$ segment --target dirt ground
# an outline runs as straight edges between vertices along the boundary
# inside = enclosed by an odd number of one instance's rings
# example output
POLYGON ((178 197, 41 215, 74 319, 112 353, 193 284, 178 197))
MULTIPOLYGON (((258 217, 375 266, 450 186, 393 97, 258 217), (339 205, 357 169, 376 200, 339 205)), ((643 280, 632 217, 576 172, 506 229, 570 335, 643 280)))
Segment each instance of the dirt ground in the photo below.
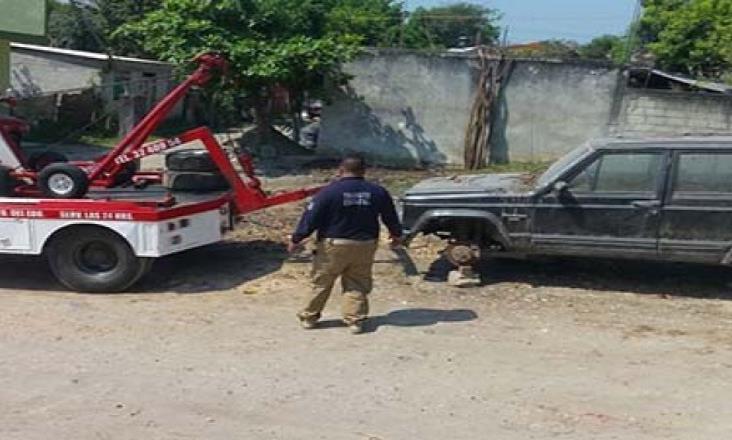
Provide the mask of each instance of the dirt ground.
MULTIPOLYGON (((253 215, 227 243, 159 260, 149 276, 128 295, 85 295, 65 292, 52 278, 43 261, 34 258, 0 257, 0 440, 91 439, 573 439, 721 439, 732 433, 732 275, 722 268, 586 260, 490 261, 483 268, 484 287, 457 291, 440 282, 449 268, 436 258, 436 243, 419 241, 411 253, 420 274, 409 276, 387 247, 379 251, 372 317, 366 335, 352 336, 339 325, 336 294, 321 330, 303 331, 294 317, 307 292, 308 255, 288 259, 281 241, 301 211, 298 204, 253 215)), ((397 188, 424 174, 398 175, 384 171, 376 176, 397 188)), ((279 185, 325 180, 323 172, 309 177, 278 179, 279 185)))

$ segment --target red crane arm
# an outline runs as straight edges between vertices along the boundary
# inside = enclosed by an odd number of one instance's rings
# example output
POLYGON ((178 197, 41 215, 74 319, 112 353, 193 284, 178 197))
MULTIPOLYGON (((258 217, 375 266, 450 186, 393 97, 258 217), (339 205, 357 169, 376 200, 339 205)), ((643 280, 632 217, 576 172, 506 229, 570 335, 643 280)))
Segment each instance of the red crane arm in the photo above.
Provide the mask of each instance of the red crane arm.
POLYGON ((183 82, 176 87, 149 112, 120 142, 98 165, 93 168, 88 177, 92 181, 112 175, 119 169, 120 165, 115 163, 115 158, 123 154, 139 149, 145 141, 193 86, 202 86, 208 83, 217 72, 225 72, 228 63, 223 56, 213 53, 206 53, 199 56, 194 60, 198 65, 197 69, 183 82))

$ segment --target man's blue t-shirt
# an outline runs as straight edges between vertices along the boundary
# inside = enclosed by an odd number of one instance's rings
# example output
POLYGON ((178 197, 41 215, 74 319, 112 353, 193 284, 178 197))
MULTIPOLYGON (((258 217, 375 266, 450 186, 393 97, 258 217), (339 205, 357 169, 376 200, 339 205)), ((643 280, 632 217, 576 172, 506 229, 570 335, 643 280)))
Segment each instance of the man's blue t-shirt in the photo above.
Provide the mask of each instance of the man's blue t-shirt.
POLYGON ((379 235, 379 218, 384 223, 393 237, 400 237, 402 233, 402 228, 391 196, 387 190, 380 186, 369 182, 359 177, 347 177, 331 184, 323 189, 315 196, 301 220, 292 238, 292 242, 299 243, 316 231, 319 240, 327 238, 338 239, 346 239, 364 241, 377 239, 379 235))

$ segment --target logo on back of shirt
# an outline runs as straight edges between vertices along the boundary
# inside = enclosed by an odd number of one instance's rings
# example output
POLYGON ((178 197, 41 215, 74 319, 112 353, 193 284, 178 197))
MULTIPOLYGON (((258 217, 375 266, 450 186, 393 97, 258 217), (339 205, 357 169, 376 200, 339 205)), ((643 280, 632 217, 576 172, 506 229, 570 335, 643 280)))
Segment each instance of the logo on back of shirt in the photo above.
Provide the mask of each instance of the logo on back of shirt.
POLYGON ((351 193, 347 192, 343 194, 343 207, 360 206, 371 206, 371 192, 359 192, 351 193))

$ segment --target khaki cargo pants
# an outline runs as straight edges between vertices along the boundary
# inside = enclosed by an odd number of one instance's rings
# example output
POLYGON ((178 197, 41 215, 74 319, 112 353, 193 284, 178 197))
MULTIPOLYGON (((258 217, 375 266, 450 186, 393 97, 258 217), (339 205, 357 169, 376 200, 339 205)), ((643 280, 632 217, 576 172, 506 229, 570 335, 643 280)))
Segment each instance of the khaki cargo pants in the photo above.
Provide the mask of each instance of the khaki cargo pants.
POLYGON ((369 311, 368 294, 372 291, 373 283, 372 272, 375 254, 378 245, 376 241, 361 242, 350 240, 327 239, 318 243, 314 257, 311 275, 312 287, 312 293, 304 309, 298 315, 302 320, 316 321, 320 318, 336 281, 340 277, 343 291, 342 306, 343 321, 348 325, 360 322, 366 319, 369 311))

